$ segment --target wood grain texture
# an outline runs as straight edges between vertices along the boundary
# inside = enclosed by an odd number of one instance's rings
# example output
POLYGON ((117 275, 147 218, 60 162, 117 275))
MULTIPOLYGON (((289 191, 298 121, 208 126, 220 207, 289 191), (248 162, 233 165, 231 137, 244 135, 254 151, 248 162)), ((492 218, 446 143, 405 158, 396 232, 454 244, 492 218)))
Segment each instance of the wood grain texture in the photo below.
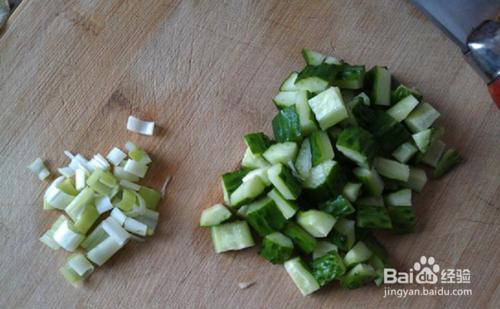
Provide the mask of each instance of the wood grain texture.
POLYGON ((464 62, 457 48, 406 2, 393 0, 269 1, 80 1, 26 1, 14 13, 0 42, 0 167, 2 204, 0 208, 0 308, 99 308, 103 307, 168 308, 326 308, 336 307, 500 308, 500 245, 498 216, 500 207, 499 112, 492 102, 483 83, 464 62), (440 122, 448 129, 445 140, 459 149, 467 160, 441 181, 432 181, 415 201, 418 223, 417 234, 401 237, 383 235, 382 239, 392 254, 392 264, 403 270, 407 269, 422 255, 432 255, 442 267, 471 268, 473 296, 465 297, 435 297, 383 298, 383 290, 371 287, 346 292, 334 286, 307 298, 301 296, 282 268, 271 265, 256 255, 256 249, 220 255, 214 253, 208 232, 197 226, 201 210, 222 199, 218 176, 223 172, 236 168, 244 148, 241 137, 245 132, 265 129, 271 133, 270 121, 275 111, 271 99, 285 75, 303 65, 299 50, 305 46, 334 54, 350 62, 386 65, 401 80, 420 89, 428 100, 442 112, 440 122), (155 166, 146 183, 158 187, 166 175, 173 175, 168 196, 160 206, 161 217, 158 232, 147 242, 130 244, 94 274, 82 289, 73 289, 56 272, 68 254, 44 247, 37 239, 57 217, 56 213, 42 211, 42 195, 47 183, 40 183, 25 167, 36 157, 47 159, 51 168, 66 164, 62 151, 68 149, 90 155, 95 151, 106 153, 112 146, 124 144, 128 139, 137 142, 152 154, 155 166), (125 131, 126 118, 131 114, 155 120, 161 128, 153 138, 140 137, 125 131), (241 281, 255 281, 254 285, 243 291, 237 287, 241 281))

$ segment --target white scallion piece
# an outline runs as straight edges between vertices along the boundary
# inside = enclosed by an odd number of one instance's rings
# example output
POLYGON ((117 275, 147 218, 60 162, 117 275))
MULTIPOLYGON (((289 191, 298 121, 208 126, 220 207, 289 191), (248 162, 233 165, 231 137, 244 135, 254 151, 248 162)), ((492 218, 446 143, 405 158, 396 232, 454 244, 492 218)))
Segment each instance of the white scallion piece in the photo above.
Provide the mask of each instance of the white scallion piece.
POLYGON ((120 181, 120 185, 124 188, 129 189, 135 191, 139 191, 141 187, 141 186, 137 184, 127 180, 123 179, 121 180, 120 181))
POLYGON ((144 135, 152 136, 153 134, 155 122, 145 121, 137 118, 133 116, 129 116, 127 123, 127 129, 130 131, 144 135))
POLYGON ((99 266, 101 266, 112 256, 123 247, 117 242, 116 242, 114 238, 110 236, 105 239, 96 246, 86 253, 88 259, 99 266))
POLYGON ((102 214, 114 208, 109 197, 107 196, 100 196, 95 199, 95 206, 99 214, 102 214))
POLYGON ((102 227, 111 238, 112 238, 121 246, 125 245, 129 240, 130 239, 130 235, 113 217, 109 217, 102 222, 102 227))
POLYGON ((60 247, 57 242, 55 242, 54 238, 53 240, 54 230, 51 229, 46 232, 40 237, 40 241, 46 245, 50 248, 54 250, 56 250, 60 249, 60 247))
POLYGON ((142 178, 144 177, 148 169, 148 166, 139 162, 130 159, 126 161, 124 168, 125 171, 129 173, 139 177, 142 178))
POLYGON ((145 224, 139 221, 132 218, 127 217, 124 223, 124 229, 128 231, 137 235, 144 236, 148 235, 147 234, 148 226, 145 224))
POLYGON ((86 206, 94 197, 94 193, 92 189, 88 187, 86 187, 77 195, 65 209, 66 212, 72 220, 76 221, 81 213, 82 213, 86 206))
POLYGON ((115 166, 117 166, 128 156, 123 151, 116 147, 114 147, 108 154, 106 157, 109 162, 115 166))
POLYGON ((94 267, 83 254, 80 253, 76 253, 68 258, 67 263, 79 276, 84 277, 88 276, 94 269, 94 267))
POLYGON ((144 214, 147 208, 146 205, 144 198, 138 193, 134 191, 136 198, 136 202, 131 210, 126 213, 127 216, 131 217, 135 217, 140 216, 144 214))
POLYGON ((56 243, 61 247, 68 251, 74 252, 79 245, 84 239, 84 235, 74 232, 70 227, 71 223, 66 219, 57 229, 54 233, 53 238, 56 243))
POLYGON ((50 174, 50 172, 47 168, 43 162, 40 158, 38 158, 34 160, 28 167, 31 171, 37 175, 40 180, 43 180, 47 178, 50 174))
POLYGON ((116 220, 116 221, 119 225, 123 225, 127 217, 119 208, 113 208, 113 209, 111 212, 110 216, 116 220))
POLYGON ((75 175, 75 170, 69 166, 65 166, 67 167, 58 168, 58 172, 65 177, 69 178, 75 175))
POLYGON ((75 197, 64 192, 58 188, 61 183, 65 180, 65 176, 60 176, 53 181, 46 191, 44 195, 44 201, 54 208, 59 209, 64 209, 73 201, 75 197))
POLYGON ((80 168, 75 171, 75 186, 76 190, 80 191, 85 188, 86 184, 86 171, 80 168))
POLYGON ((125 171, 123 167, 117 166, 115 166, 113 173, 117 178, 127 180, 133 182, 139 181, 140 178, 137 176, 125 171))

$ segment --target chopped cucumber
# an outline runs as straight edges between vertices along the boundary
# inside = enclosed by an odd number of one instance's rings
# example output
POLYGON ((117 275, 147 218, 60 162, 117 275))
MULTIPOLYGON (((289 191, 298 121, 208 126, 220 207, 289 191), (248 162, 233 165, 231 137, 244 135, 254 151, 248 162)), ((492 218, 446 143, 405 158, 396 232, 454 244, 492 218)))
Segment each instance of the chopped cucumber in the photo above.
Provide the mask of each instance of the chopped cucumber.
POLYGON ((402 163, 407 163, 415 153, 417 153, 418 149, 411 143, 407 142, 402 144, 392 152, 392 156, 402 163))
POLYGON ((443 155, 438 162, 436 168, 433 173, 433 177, 438 178, 444 175, 445 174, 455 166, 459 163, 461 162, 461 157, 459 153, 454 149, 448 149, 443 155))
POLYGON ((383 206, 368 205, 364 206, 358 205, 356 213, 356 220, 357 226, 362 228, 385 229, 391 229, 392 225, 390 217, 387 209, 383 206))
POLYGON ((237 171, 235 172, 230 172, 222 175, 221 183, 223 190, 224 196, 224 200, 226 204, 230 205, 230 196, 242 183, 242 181, 245 176, 248 172, 246 171, 237 171))
POLYGON ((295 87, 295 82, 298 76, 298 72, 292 72, 285 80, 281 85, 279 90, 282 91, 293 91, 297 90, 296 85, 295 87))
POLYGON ((204 210, 202 213, 200 221, 200 226, 204 227, 208 227, 220 224, 225 221, 231 217, 231 212, 223 205, 221 204, 217 204, 204 210))
POLYGON ((266 196, 248 205, 248 207, 246 210, 246 220, 250 225, 261 237, 266 235, 282 229, 286 223, 286 219, 281 212, 272 199, 266 196))
POLYGON ((306 90, 314 93, 318 93, 326 89, 333 77, 336 73, 339 66, 332 64, 322 63, 322 64, 315 66, 308 65, 299 73, 295 82, 295 86, 297 89, 306 90))
POLYGON ((282 194, 276 189, 275 188, 268 192, 267 196, 273 200, 285 218, 285 219, 289 219, 294 216, 297 211, 299 208, 297 204, 293 201, 288 200, 284 198, 282 194))
POLYGON ((383 176, 390 179, 398 180, 404 182, 408 181, 409 175, 409 166, 393 160, 377 157, 374 161, 374 166, 378 173, 383 176))
POLYGON ((369 260, 373 253, 366 245, 363 241, 359 241, 358 243, 347 252, 344 258, 344 262, 347 268, 348 267, 349 268, 355 265, 369 260))
POLYGON ((330 87, 312 98, 308 102, 318 122, 321 129, 325 130, 334 125, 347 118, 348 118, 348 114, 338 87, 330 87))
POLYGON ((316 239, 307 232, 296 223, 290 221, 284 226, 283 233, 290 238, 295 245, 302 251, 307 254, 311 254, 315 248, 317 244, 316 239))
POLYGON ((261 248, 259 252, 259 256, 260 255, 269 261, 274 264, 282 264, 291 258, 293 251, 293 244, 290 238, 279 232, 275 232, 265 236, 262 242, 261 248))
POLYGON ((351 249, 354 244, 355 240, 355 221, 346 219, 341 217, 335 224, 333 229, 328 238, 331 242, 337 246, 339 250, 341 250, 345 252, 351 249))
POLYGON ((392 232, 398 234, 402 234, 411 233, 415 231, 416 223, 416 218, 412 206, 388 206, 388 212, 392 222, 392 232))
POLYGON ((251 178, 256 177, 257 177, 267 186, 271 185, 271 183, 268 177, 268 176, 267 172, 269 168, 267 167, 263 167, 265 168, 260 168, 249 171, 243 178, 242 181, 245 182, 249 181, 251 178))
POLYGON ((296 106, 296 111, 299 117, 299 120, 301 132, 303 136, 307 136, 312 132, 318 129, 317 128, 317 127, 315 119, 306 97, 305 100, 302 100, 296 103, 295 108, 296 106))
POLYGON ((282 163, 286 163, 294 160, 297 155, 298 147, 296 143, 292 142, 285 142, 283 143, 279 143, 272 145, 263 153, 263 157, 272 164, 282 163))
POLYGON ((388 114, 385 112, 380 110, 376 110, 362 104, 356 104, 351 110, 360 126, 372 133, 380 148, 385 153, 390 153, 400 145, 408 140, 411 135, 404 125, 398 122, 388 114))
POLYGON ((335 279, 340 278, 346 271, 346 267, 342 259, 336 251, 331 251, 320 257, 313 260, 311 264, 312 272, 313 275, 321 286, 323 286, 335 279))
POLYGON ((312 209, 303 212, 299 212, 297 216, 297 223, 308 232, 308 233, 317 238, 326 237, 332 229, 335 224, 336 220, 333 216, 323 211, 312 209))
POLYGON ((241 163, 242 167, 250 169, 253 169, 265 167, 269 167, 270 163, 265 160, 262 156, 263 155, 254 155, 249 148, 247 148, 241 163))
POLYGON ((305 61, 308 65, 312 65, 315 66, 319 65, 324 62, 324 61, 326 58, 326 56, 316 51, 315 51, 308 49, 303 49, 302 52, 303 57, 305 61))
POLYGON ((297 199, 300 194, 302 190, 300 182, 293 175, 291 170, 286 166, 282 164, 277 164, 268 169, 268 175, 269 179, 276 189, 288 200, 293 200, 297 199))
POLYGON ((312 156, 310 143, 309 138, 305 138, 307 139, 304 139, 298 152, 298 154, 295 163, 295 168, 298 174, 303 181, 309 177, 312 166, 312 156))
POLYGON ((309 138, 310 142, 311 152, 311 156, 312 166, 316 166, 321 163, 328 160, 332 160, 334 157, 334 151, 327 133, 323 131, 314 131, 309 138))
POLYGON ((256 198, 263 193, 266 187, 265 183, 258 177, 254 177, 246 181, 241 183, 239 187, 235 190, 233 192, 230 196, 230 207, 238 207, 244 204, 246 204, 252 201, 256 198))
POLYGON ((422 169, 414 167, 410 167, 410 172, 408 181, 403 184, 405 186, 415 191, 420 192, 421 192, 427 181, 427 177, 425 171, 422 169))
POLYGON ((295 105, 299 102, 306 101, 307 103, 308 95, 307 91, 303 90, 295 90, 293 91, 280 91, 273 99, 274 104, 275 104, 278 109, 281 109, 295 105))
POLYGON ((336 58, 332 56, 327 56, 324 61, 324 63, 331 64, 341 65, 342 63, 342 61, 341 61, 336 58))
POLYGON ((353 173, 363 184, 371 195, 376 196, 381 196, 382 192, 384 188, 384 183, 381 178, 377 172, 374 168, 368 169, 359 167, 354 169, 353 173))
POLYGON ((427 102, 423 102, 416 107, 408 116, 405 120, 405 123, 412 132, 419 132, 428 128, 429 128, 440 115, 440 113, 435 109, 427 102))
POLYGON ((403 85, 399 85, 391 94, 391 101, 394 105, 395 104, 410 95, 417 99, 419 102, 422 98, 422 95, 416 90, 415 89, 411 89, 403 85))
POLYGON ((337 252, 338 252, 338 247, 334 244, 328 241, 323 240, 319 240, 313 252, 313 260, 314 260, 323 256, 332 251, 337 252))
POLYGON ((398 191, 397 191, 387 195, 384 200, 388 206, 411 206, 412 204, 412 194, 410 189, 403 189, 398 191))
POLYGON ((232 250, 239 250, 254 246, 254 241, 250 232, 248 225, 245 221, 235 221, 235 222, 218 225, 211 227, 211 233, 212 239, 216 253, 219 253, 232 250))
POLYGON ((302 139, 299 116, 296 110, 295 106, 289 106, 279 111, 277 115, 273 118, 272 123, 273 131, 276 141, 281 142, 300 142, 302 139))
POLYGON ((427 150, 427 151, 422 158, 422 162, 423 162, 433 167, 437 167, 437 165, 443 153, 446 146, 445 143, 438 139, 432 141, 427 150))
POLYGON ((319 204, 318 207, 321 210, 337 218, 346 216, 350 214, 354 213, 355 210, 349 200, 342 195, 338 195, 337 197, 326 201, 319 204))
POLYGON ((304 296, 308 295, 318 290, 320 286, 306 265, 300 257, 297 257, 292 259, 285 262, 284 265, 285 269, 301 292, 304 296))
POLYGON ((362 88, 364 84, 365 70, 365 66, 352 66, 347 64, 343 64, 333 79, 332 85, 345 89, 358 89, 362 88))
POLYGON ((382 207, 385 206, 384 199, 381 197, 364 197, 357 200, 356 205, 361 206, 378 206, 382 207))
POLYGON ((429 145, 430 145, 432 133, 434 131, 431 129, 428 129, 421 131, 412 135, 412 137, 418 149, 421 153, 426 153, 429 145))
POLYGON ((416 98, 411 95, 410 95, 404 98, 403 98, 403 99, 387 110, 387 113, 393 118, 397 121, 400 122, 407 118, 408 116, 414 109, 418 104, 419 102, 416 98))
POLYGON ((271 141, 270 140, 264 133, 260 132, 256 133, 245 134, 244 139, 245 143, 252 153, 252 154, 257 155, 263 154, 271 145, 271 141))
POLYGON ((379 66, 374 66, 368 74, 369 78, 372 82, 372 94, 373 102, 375 105, 390 106, 391 88, 391 75, 387 69, 379 66))
POLYGON ((344 129, 337 139, 336 144, 336 148, 341 152, 347 157, 362 167, 369 167, 375 155, 377 150, 375 141, 372 135, 368 132, 358 127, 353 127, 344 129))
POLYGON ((307 195, 314 201, 322 201, 326 200, 334 195, 340 194, 344 184, 343 177, 341 173, 339 164, 336 161, 328 160, 312 168, 309 176, 304 183, 304 189, 307 195))
POLYGON ((358 264, 353 268, 345 275, 341 278, 341 286, 345 288, 352 289, 357 288, 366 284, 370 282, 376 278, 377 274, 372 266, 367 264, 358 264))
POLYGON ((359 197, 362 185, 361 183, 356 183, 348 182, 344 187, 342 193, 350 202, 355 202, 358 198, 359 197))

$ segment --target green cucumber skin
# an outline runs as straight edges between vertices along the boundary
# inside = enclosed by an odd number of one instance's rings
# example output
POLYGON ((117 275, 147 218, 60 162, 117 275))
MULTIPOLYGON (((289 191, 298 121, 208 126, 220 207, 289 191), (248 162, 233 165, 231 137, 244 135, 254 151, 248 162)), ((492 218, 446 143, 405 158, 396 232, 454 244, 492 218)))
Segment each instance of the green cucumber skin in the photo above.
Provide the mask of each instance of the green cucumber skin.
POLYGON ((446 174, 448 172, 454 167, 460 163, 462 159, 459 153, 454 149, 450 149, 446 151, 438 162, 436 167, 433 173, 433 177, 435 178, 439 178, 446 174))
POLYGON ((332 81, 332 85, 344 89, 351 89, 355 90, 363 88, 364 84, 365 72, 365 66, 352 66, 347 64, 343 64, 335 75, 332 81))
POLYGON ((273 264, 282 264, 291 258, 293 251, 293 247, 289 247, 283 246, 265 237, 262 242, 261 248, 258 254, 273 264))
POLYGON ((378 145, 381 152, 385 154, 390 154, 399 146, 410 139, 411 135, 404 125, 398 122, 385 112, 379 110, 375 110, 363 104, 356 104, 352 110, 353 113, 360 126, 372 133, 378 145))
POLYGON ((396 89, 392 91, 391 96, 391 103, 394 104, 400 101, 410 95, 412 95, 419 101, 421 101, 423 97, 422 96, 418 91, 414 90, 411 89, 403 85, 399 85, 396 89))
POLYGON ((345 275, 341 279, 340 283, 342 287, 350 289, 358 288, 370 282, 375 279, 377 275, 375 271, 371 265, 363 264, 358 264, 353 268, 345 275))
POLYGON ((265 134, 261 132, 256 132, 258 133, 254 133, 246 134, 244 137, 245 142, 253 154, 259 155, 263 153, 268 149, 271 144, 270 138, 265 135, 265 134))
POLYGON ((302 191, 302 187, 301 183, 293 174, 291 170, 288 166, 281 164, 280 163, 281 169, 281 170, 278 176, 286 185, 292 195, 293 199, 297 199, 300 195, 302 191))
POLYGON ((367 78, 371 83, 371 96, 373 100, 373 104, 377 105, 388 106, 390 105, 391 76, 387 69, 379 66, 374 66, 367 74, 367 78))
POLYGON ((350 250, 354 244, 356 236, 355 227, 355 222, 351 220, 343 219, 339 219, 331 232, 328 236, 328 238, 331 242, 337 246, 340 251, 346 252, 350 250))
POLYGON ((373 255, 378 257, 380 259, 385 263, 387 262, 388 258, 388 254, 387 250, 384 246, 371 232, 368 232, 364 235, 359 235, 359 240, 364 242, 363 243, 373 252, 373 255))
POLYGON ((304 79, 312 77, 316 77, 321 79, 329 83, 330 83, 339 70, 340 66, 333 64, 322 63, 318 65, 307 65, 298 75, 295 83, 297 83, 304 79))
POLYGON ((363 206, 357 207, 356 218, 357 226, 362 228, 385 229, 391 229, 392 225, 390 217, 386 208, 379 206, 363 206))
POLYGON ((338 137, 336 143, 337 149, 342 152, 338 147, 349 149, 358 153, 366 158, 366 162, 357 162, 360 166, 365 167, 370 167, 373 160, 377 152, 377 145, 373 137, 370 133, 363 129, 358 127, 351 127, 343 130, 338 137))
POLYGON ((286 142, 301 142, 302 138, 299 116, 296 111, 295 106, 290 106, 279 111, 277 115, 273 118, 272 123, 273 130, 274 136, 276 141, 281 143, 286 142))
POLYGON ((314 250, 316 246, 317 242, 315 238, 308 233, 301 227, 297 223, 289 221, 286 224, 283 230, 283 233, 290 238, 295 245, 303 252, 307 254, 311 254, 314 250))
POLYGON ((355 212, 355 210, 349 200, 342 195, 338 195, 336 198, 328 200, 319 204, 318 209, 326 212, 337 218, 347 216, 355 212))
POLYGON ((404 234, 411 233, 415 232, 416 226, 416 219, 415 214, 411 206, 388 206, 388 213, 391 219, 392 223, 392 232, 396 234, 404 234))
POLYGON ((312 261, 311 266, 312 273, 320 285, 323 286, 335 279, 340 278, 346 271, 346 267, 344 264, 342 259, 336 251, 330 251, 324 255, 312 261))
POLYGON ((320 185, 314 188, 304 188, 304 192, 311 201, 320 202, 327 200, 333 196, 340 194, 345 184, 344 177, 342 174, 340 167, 337 162, 332 168, 326 180, 320 185))
POLYGON ((309 138, 311 150, 312 166, 316 166, 321 163, 327 160, 330 160, 334 158, 334 151, 327 133, 320 131, 313 131, 309 138))
POLYGON ((231 172, 223 174, 222 177, 222 181, 225 188, 229 194, 229 195, 233 192, 241 185, 242 181, 243 178, 248 174, 248 170, 241 170, 239 171, 231 172))
POLYGON ((272 199, 265 197, 249 205, 249 208, 246 213, 246 219, 250 226, 261 236, 265 236, 273 232, 281 230, 285 225, 287 221, 284 217, 281 212, 272 199), (262 204, 263 206, 255 210, 251 209, 252 205, 261 205, 262 204))

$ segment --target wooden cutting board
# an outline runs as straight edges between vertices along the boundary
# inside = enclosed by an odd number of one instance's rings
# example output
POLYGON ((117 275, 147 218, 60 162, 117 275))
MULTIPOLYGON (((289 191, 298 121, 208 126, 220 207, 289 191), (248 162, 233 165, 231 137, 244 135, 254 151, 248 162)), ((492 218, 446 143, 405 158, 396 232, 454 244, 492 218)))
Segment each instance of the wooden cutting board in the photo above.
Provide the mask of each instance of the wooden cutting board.
POLYGON ((406 1, 306 1, 82 1, 24 1, 10 19, 8 28, 0 38, 0 167, 2 204, 0 208, 0 308, 130 307, 189 308, 237 308, 428 307, 499 308, 500 302, 499 179, 499 111, 491 101, 481 80, 463 60, 457 48, 406 1), (310 297, 302 297, 282 267, 272 265, 256 255, 256 249, 218 255, 214 253, 208 231, 197 227, 201 209, 222 200, 219 175, 238 166, 244 147, 242 136, 245 132, 262 130, 271 134, 270 122, 275 112, 271 99, 286 74, 303 66, 300 51, 304 46, 333 54, 351 63, 387 65, 402 82, 418 87, 443 116, 438 121, 448 129, 444 140, 459 149, 466 161, 442 180, 430 182, 424 191, 414 199, 419 224, 416 234, 399 237, 382 234, 381 239, 391 252, 391 263, 401 270, 408 270, 421 255, 433 256, 442 268, 467 268, 471 270, 472 284, 451 286, 472 289, 473 296, 385 298, 383 288, 370 287, 349 291, 334 285, 310 297), (173 176, 167 197, 160 206, 161 217, 158 232, 144 243, 131 243, 91 276, 83 288, 75 289, 65 282, 57 271, 69 254, 49 250, 37 240, 57 217, 57 213, 42 211, 42 195, 49 182, 40 182, 25 167, 38 156, 45 159, 52 170, 68 163, 62 152, 66 149, 89 156, 96 152, 106 153, 112 146, 120 146, 129 140, 134 141, 152 154, 154 165, 146 182, 157 189, 168 174, 173 176), (154 137, 143 137, 125 131, 126 118, 131 114, 156 121, 158 129, 154 137), (255 282, 249 289, 239 290, 239 282, 255 282))

